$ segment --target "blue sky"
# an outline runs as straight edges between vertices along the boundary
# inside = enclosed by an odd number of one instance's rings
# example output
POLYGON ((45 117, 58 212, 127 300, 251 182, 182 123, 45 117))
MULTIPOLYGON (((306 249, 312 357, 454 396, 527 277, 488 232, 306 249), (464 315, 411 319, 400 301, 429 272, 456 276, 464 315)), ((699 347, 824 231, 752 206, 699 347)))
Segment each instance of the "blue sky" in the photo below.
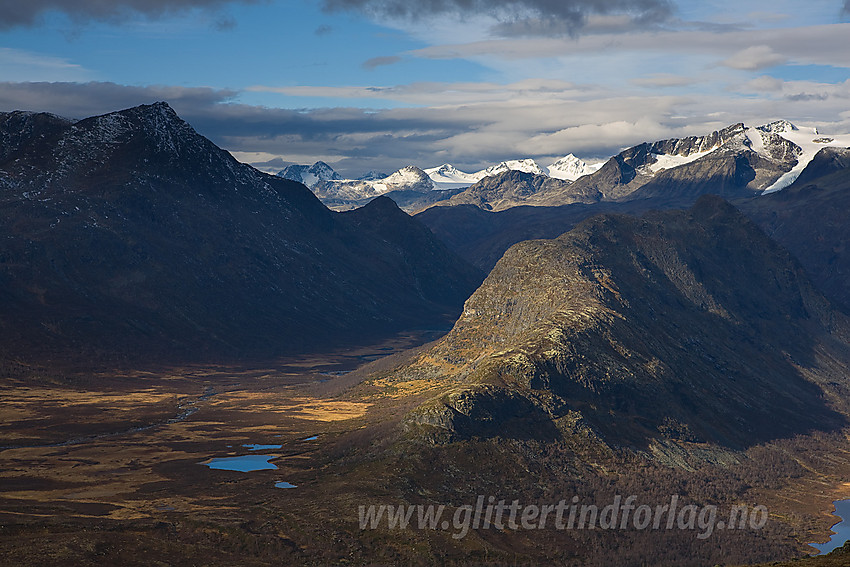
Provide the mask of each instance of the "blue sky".
POLYGON ((754 124, 780 117, 834 131, 850 132, 850 3, 839 0, 733 2, 728 0, 689 3, 660 0, 278 0, 34 0, 0 0, 0 110, 29 109, 79 118, 164 99, 200 131, 244 161, 273 172, 289 163, 311 163, 320 158, 349 176, 373 169, 389 172, 410 163, 425 167, 449 161, 469 171, 508 158, 534 157, 544 163, 571 152, 587 158, 604 157, 638 141, 704 133, 739 121, 754 124))

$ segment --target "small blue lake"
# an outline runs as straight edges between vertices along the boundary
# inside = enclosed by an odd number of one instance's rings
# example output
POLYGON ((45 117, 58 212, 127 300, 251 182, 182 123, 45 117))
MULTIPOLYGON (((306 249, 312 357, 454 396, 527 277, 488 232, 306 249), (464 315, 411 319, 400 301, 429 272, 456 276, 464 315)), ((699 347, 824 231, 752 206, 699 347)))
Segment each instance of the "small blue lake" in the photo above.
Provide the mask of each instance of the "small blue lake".
POLYGON ((245 444, 241 446, 247 448, 252 451, 265 450, 270 450, 281 449, 283 445, 277 444, 245 444))
POLYGON ((318 439, 318 436, 312 436, 310 437, 308 437, 301 440, 303 441, 313 441, 318 439))
POLYGON ((292 484, 288 482, 282 481, 275 483, 275 487, 278 488, 284 488, 286 489, 297 488, 297 485, 292 484))
POLYGON ((248 472, 271 469, 276 470, 277 466, 267 462, 278 455, 244 455, 246 456, 214 458, 208 462, 200 463, 207 466, 211 469, 222 470, 227 470, 243 472, 248 472))
POLYGON ((850 500, 839 500, 834 502, 836 510, 833 514, 841 518, 841 522, 831 527, 834 534, 828 542, 823 544, 809 544, 818 549, 818 555, 824 555, 842 546, 848 541, 850 541, 850 500))

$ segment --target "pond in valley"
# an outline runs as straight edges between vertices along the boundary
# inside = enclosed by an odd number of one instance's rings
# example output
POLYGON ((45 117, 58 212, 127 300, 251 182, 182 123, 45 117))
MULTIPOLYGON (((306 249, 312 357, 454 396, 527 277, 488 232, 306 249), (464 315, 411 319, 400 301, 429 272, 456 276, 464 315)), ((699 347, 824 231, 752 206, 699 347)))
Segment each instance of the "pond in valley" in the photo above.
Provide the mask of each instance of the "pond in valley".
POLYGON ((267 470, 271 469, 276 470, 277 466, 267 462, 279 455, 244 455, 246 456, 213 458, 206 462, 200 463, 207 466, 211 469, 220 470, 227 470, 243 472, 250 472, 260 470, 267 470))
POLYGON ((809 544, 818 549, 818 555, 825 555, 833 550, 842 546, 848 541, 850 541, 850 499, 846 500, 840 500, 834 501, 835 509, 834 515, 839 517, 842 520, 831 528, 834 534, 827 543, 819 544, 809 544))

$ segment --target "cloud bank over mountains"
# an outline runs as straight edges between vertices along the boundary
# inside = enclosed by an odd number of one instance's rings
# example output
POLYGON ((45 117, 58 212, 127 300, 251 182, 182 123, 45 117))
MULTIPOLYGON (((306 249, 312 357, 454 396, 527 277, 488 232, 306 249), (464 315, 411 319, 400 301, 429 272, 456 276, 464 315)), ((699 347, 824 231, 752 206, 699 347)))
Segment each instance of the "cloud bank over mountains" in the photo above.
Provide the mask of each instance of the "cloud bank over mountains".
POLYGON ((370 169, 393 170, 409 163, 427 167, 448 161, 471 170, 512 157, 555 158, 570 152, 587 157, 605 157, 640 141, 708 133, 740 120, 761 124, 778 117, 806 116, 824 132, 850 127, 850 81, 837 85, 802 82, 786 82, 760 78, 751 85, 740 85, 743 93, 759 92, 760 96, 729 99, 714 95, 675 95, 644 97, 589 89, 553 82, 466 86, 453 84, 408 86, 408 97, 427 97, 429 91, 467 90, 468 99, 482 101, 472 104, 459 95, 451 105, 406 107, 375 110, 347 107, 292 110, 240 104, 234 91, 203 88, 165 87, 130 87, 109 83, 0 83, 0 108, 33 108, 78 117, 165 99, 200 132, 234 153, 238 159, 272 171, 291 163, 310 163, 322 158, 344 174, 357 175, 370 169))
MULTIPOLYGON (((711 132, 735 122, 764 123, 780 117, 828 131, 850 130, 850 22, 850 5, 844 0, 813 1, 804 9, 789 0, 755 2, 744 9, 731 0, 719 0, 710 8, 665 0, 428 0, 420 3, 397 0, 311 0, 317 14, 344 14, 388 21, 385 33, 408 37, 407 48, 390 52, 370 51, 354 63, 314 62, 324 72, 307 76, 298 61, 309 56, 309 47, 297 44, 257 54, 262 71, 234 81, 223 67, 221 84, 180 82, 130 84, 111 79, 59 52, 38 53, 11 48, 0 49, 0 110, 29 109, 79 118, 164 99, 201 132, 242 160, 272 171, 290 163, 327 162, 346 176, 372 170, 392 171, 410 163, 430 167, 447 161, 469 171, 519 156, 544 160, 572 153, 587 158, 606 157, 635 142, 711 132), (442 72, 465 64, 478 74, 442 72), (414 67, 435 70, 428 75, 406 72, 414 67)), ((38 0, 22 3, 0 0, 0 28, 36 26, 45 14, 65 11, 72 21, 159 18, 200 10, 216 14, 242 5, 260 13, 280 3, 261 0, 38 0)), ((339 21, 308 21, 309 37, 324 43, 344 32, 339 21)), ((225 28, 239 24, 240 12, 219 20, 225 28)))

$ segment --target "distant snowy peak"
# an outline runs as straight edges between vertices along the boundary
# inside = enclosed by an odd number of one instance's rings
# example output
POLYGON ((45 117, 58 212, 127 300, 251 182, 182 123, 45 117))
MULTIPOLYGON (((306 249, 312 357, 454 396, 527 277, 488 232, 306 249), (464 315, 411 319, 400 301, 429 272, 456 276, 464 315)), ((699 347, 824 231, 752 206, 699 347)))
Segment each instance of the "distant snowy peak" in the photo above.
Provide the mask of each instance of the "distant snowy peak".
POLYGON ((385 186, 386 190, 400 190, 429 191, 434 189, 434 183, 425 171, 415 166, 409 165, 378 181, 375 188, 382 189, 381 185, 385 186))
POLYGON ((459 184, 457 185, 473 184, 484 177, 483 172, 471 173, 467 173, 459 170, 451 164, 444 164, 440 166, 423 170, 435 184, 459 184))
POLYGON ((574 181, 583 176, 591 174, 600 169, 605 162, 601 162, 589 164, 574 155, 571 153, 566 156, 558 160, 547 168, 548 176, 554 178, 563 180, 574 181))
POLYGON ((276 175, 285 179, 298 182, 302 182, 302 174, 310 167, 306 165, 290 165, 285 168, 277 173, 276 175))
POLYGON ((322 161, 316 161, 312 166, 302 165, 290 165, 278 173, 277 176, 294 181, 300 182, 312 189, 321 182, 330 181, 341 180, 341 176, 334 171, 328 164, 322 161))
POLYGON ((318 178, 324 180, 339 180, 341 178, 329 165, 322 161, 316 161, 307 171, 318 178))
POLYGON ((487 177, 495 176, 508 171, 518 171, 540 175, 548 175, 533 159, 519 159, 517 160, 507 160, 474 173, 463 172, 452 165, 447 163, 442 165, 424 170, 438 188, 466 187, 478 182, 487 177))
POLYGON ((517 171, 551 177, 556 179, 572 181, 580 177, 594 173, 601 168, 604 162, 587 163, 571 153, 544 169, 532 159, 507 160, 474 173, 465 173, 449 163, 424 170, 438 188, 457 187, 469 186, 480 181, 485 178, 498 175, 508 171, 517 171))
POLYGON ((504 161, 494 166, 489 167, 478 173, 483 173, 482 177, 492 176, 512 170, 541 175, 546 175, 542 168, 532 159, 529 158, 525 159, 504 161))
MULTIPOLYGON (((381 175, 378 179, 370 178, 354 180, 335 179, 320 181, 311 188, 318 197, 326 203, 359 201, 388 193, 394 191, 409 191, 428 192, 435 188, 434 183, 424 171, 414 166, 407 166, 388 176, 381 175)), ((374 177, 380 174, 371 171, 366 177, 374 177)))

